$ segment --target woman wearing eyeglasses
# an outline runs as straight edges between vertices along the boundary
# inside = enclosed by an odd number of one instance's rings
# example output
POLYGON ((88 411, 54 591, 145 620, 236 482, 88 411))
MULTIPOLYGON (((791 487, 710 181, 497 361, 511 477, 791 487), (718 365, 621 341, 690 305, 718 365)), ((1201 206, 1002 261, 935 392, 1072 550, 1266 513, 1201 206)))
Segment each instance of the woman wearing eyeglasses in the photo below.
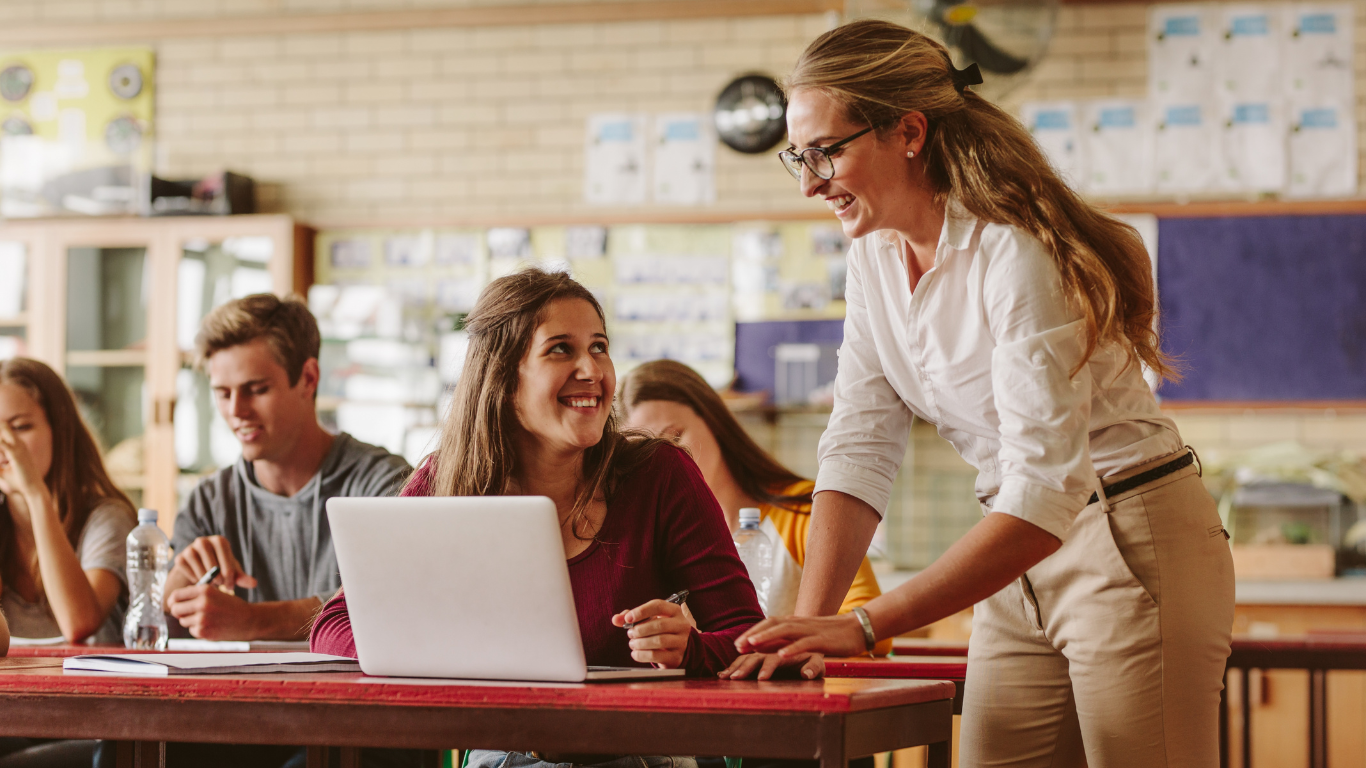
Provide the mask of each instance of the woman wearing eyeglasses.
POLYGON ((1155 304, 1150 262, 1136 231, 1087 204, 1061 181, 1020 123, 970 90, 981 75, 955 69, 942 45, 885 21, 861 21, 828 32, 806 49, 787 83, 790 149, 780 154, 806 196, 823 198, 854 242, 848 254, 847 312, 831 421, 821 441, 813 517, 796 617, 762 622, 736 641, 741 651, 777 652, 795 660, 813 652, 847 655, 975 605, 959 756, 965 766, 1217 766, 1217 710, 1233 615, 1233 571, 1222 523, 1174 424, 1160 412, 1141 367, 1170 376, 1153 327, 1155 304), (833 616, 867 549, 901 462, 913 416, 931 422, 979 472, 976 490, 985 518, 935 563, 901 587, 844 616, 833 616))

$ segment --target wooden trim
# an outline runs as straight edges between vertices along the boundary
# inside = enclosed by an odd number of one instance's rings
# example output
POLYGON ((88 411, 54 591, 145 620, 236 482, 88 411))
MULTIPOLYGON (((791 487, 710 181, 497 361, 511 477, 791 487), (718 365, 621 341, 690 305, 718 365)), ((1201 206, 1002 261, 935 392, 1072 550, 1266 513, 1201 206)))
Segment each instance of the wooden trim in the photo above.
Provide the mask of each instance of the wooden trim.
POLYGON ((138 367, 147 365, 149 355, 147 349, 132 349, 130 350, 74 350, 66 352, 66 365, 77 367, 87 366, 96 367, 138 367))
POLYGON ((1193 415, 1203 411, 1227 414, 1231 412, 1256 411, 1263 414, 1270 412, 1304 413, 1309 412, 1342 414, 1347 413, 1356 414, 1366 412, 1366 400, 1311 401, 1220 401, 1174 400, 1165 399, 1160 402, 1161 409, 1165 411, 1193 415))
POLYGON ((0 44, 20 45, 81 44, 192 38, 381 31, 439 28, 601 23, 816 14, 843 11, 842 0, 654 0, 650 2, 595 2, 334 13, 284 14, 265 16, 225 16, 110 22, 46 24, 11 24, 0 26, 0 44))
POLYGON ((326 217, 311 220, 311 224, 318 230, 483 228, 494 227, 529 227, 548 226, 661 224, 734 224, 748 222, 768 222, 837 221, 831 212, 819 209, 766 211, 714 209, 656 209, 644 208, 639 210, 619 209, 604 209, 600 212, 585 211, 542 215, 505 215, 405 218, 361 219, 350 218, 334 219, 326 217))
POLYGON ((1195 218, 1312 215, 1339 215, 1366 214, 1366 199, 1339 199, 1335 200, 1292 201, 1280 200, 1254 201, 1214 201, 1126 203, 1096 203, 1111 213, 1149 213, 1161 218, 1195 218))
POLYGON ((0 317, 0 328, 25 328, 28 324, 28 316, 26 312, 8 317, 0 317))

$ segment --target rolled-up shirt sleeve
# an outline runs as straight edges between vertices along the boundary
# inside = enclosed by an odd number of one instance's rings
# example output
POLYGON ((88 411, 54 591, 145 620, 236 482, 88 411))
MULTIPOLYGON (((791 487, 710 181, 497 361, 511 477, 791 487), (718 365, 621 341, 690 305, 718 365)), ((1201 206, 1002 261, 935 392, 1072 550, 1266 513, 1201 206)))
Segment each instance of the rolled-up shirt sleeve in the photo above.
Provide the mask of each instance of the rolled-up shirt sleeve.
POLYGON ((990 509, 1019 517, 1063 540, 1097 484, 1090 453, 1088 428, 1092 398, 1092 380, 1088 365, 1075 372, 1085 352, 1085 324, 1063 296, 1058 270, 1052 259, 1035 240, 1015 237, 1001 244, 1001 250, 1017 249, 1017 253, 994 259, 984 278, 984 295, 990 329, 996 343, 990 362, 994 402, 999 418, 1000 449, 998 454, 1001 482, 990 509))
POLYGON ((872 333, 864 291, 860 254, 850 250, 846 288, 846 316, 834 390, 834 408, 827 428, 819 441, 818 452, 819 468, 814 492, 837 491, 851 495, 869 504, 880 516, 885 514, 896 475, 904 459, 912 418, 911 412, 885 376, 872 333))

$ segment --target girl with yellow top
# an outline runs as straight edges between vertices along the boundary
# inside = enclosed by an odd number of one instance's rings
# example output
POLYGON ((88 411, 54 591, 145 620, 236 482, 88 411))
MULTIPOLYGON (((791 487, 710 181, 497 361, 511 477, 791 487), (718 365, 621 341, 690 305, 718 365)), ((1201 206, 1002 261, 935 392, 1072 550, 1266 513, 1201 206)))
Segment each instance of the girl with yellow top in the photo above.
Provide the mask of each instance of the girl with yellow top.
MULTIPOLYGON (((628 426, 677 439, 693 456, 734 532, 739 526, 739 510, 754 506, 761 510, 761 527, 771 539, 784 545, 777 549, 765 610, 769 618, 793 615, 805 557, 814 482, 800 477, 779 463, 748 435, 713 388, 696 371, 674 360, 656 360, 635 369, 624 378, 619 402, 628 426)), ((881 594, 872 566, 865 556, 839 611, 849 612, 881 594)), ((891 638, 881 641, 873 653, 883 656, 890 652, 891 638)))

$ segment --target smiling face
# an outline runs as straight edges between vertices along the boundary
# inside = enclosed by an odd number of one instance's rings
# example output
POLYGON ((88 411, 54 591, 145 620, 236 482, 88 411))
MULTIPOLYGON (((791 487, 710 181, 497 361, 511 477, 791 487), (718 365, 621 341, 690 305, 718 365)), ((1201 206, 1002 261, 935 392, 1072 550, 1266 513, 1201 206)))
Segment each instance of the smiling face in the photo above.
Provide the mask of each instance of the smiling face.
POLYGON ((602 318, 588 301, 566 297, 548 303, 518 369, 518 384, 513 403, 523 433, 538 442, 537 450, 566 454, 584 451, 600 442, 611 409, 616 380, 602 318))
MULTIPOLYGON (((907 151, 919 154, 924 144, 925 120, 919 113, 911 113, 890 130, 874 131, 855 139, 831 155, 835 171, 832 180, 822 180, 808 169, 802 173, 801 188, 803 195, 822 198, 840 220, 846 235, 854 239, 882 229, 897 229, 900 217, 924 195, 919 180, 919 163, 907 157, 907 151)), ((868 127, 849 120, 842 105, 824 91, 808 88, 792 92, 787 110, 788 134, 795 150, 829 146, 868 127)))
POLYGON ((289 457, 299 438, 316 419, 314 397, 319 377, 317 358, 307 360, 297 382, 291 387, 287 371, 274 355, 265 339, 260 338, 215 352, 206 363, 215 404, 241 445, 244 460, 282 462, 289 457))
MULTIPOLYGON (((32 469, 37 477, 46 479, 52 465, 53 455, 53 434, 48 417, 42 407, 25 388, 13 383, 0 383, 0 421, 8 425, 20 443, 26 447, 33 463, 32 469)), ((0 466, 7 463, 4 453, 0 453, 0 466)), ((13 489, 1 488, 9 493, 13 489)))

